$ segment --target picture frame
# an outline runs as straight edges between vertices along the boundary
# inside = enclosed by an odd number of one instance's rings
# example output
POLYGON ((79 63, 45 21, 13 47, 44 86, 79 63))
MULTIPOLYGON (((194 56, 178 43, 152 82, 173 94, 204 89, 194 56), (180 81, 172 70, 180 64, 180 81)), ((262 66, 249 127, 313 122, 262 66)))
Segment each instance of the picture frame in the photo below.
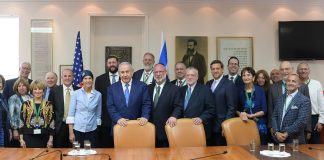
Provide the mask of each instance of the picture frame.
POLYGON ((63 72, 63 70, 67 69, 71 69, 72 71, 73 65, 59 65, 59 76, 58 74, 59 78, 59 81, 61 85, 62 83, 62 79, 61 81, 62 77, 61 76, 63 72))
MULTIPOLYGON (((108 56, 113 55, 117 57, 119 62, 127 62, 132 63, 132 47, 130 46, 106 46, 105 49, 105 61, 108 56)), ((104 63, 105 71, 108 72, 109 72, 107 67, 106 66, 106 60, 104 63)))
MULTIPOLYGON (((241 69, 245 67, 252 67, 254 66, 254 62, 253 41, 253 37, 216 37, 217 58, 217 59, 222 61, 223 63, 227 65, 227 62, 230 57, 234 56, 238 58, 240 63, 240 67, 241 69)), ((223 70, 226 72, 228 71, 223 70)))

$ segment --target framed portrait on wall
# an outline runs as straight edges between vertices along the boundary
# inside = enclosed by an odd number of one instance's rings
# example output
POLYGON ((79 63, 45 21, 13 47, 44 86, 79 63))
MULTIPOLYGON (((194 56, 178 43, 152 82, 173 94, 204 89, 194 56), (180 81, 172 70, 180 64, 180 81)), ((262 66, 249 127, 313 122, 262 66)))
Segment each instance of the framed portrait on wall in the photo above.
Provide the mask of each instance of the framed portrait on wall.
POLYGON ((63 72, 63 70, 67 69, 71 69, 72 71, 73 65, 59 65, 59 78, 58 76, 60 84, 62 84, 62 79, 61 81, 62 77, 61 76, 63 72))
MULTIPOLYGON (((227 64, 228 59, 233 56, 237 57, 239 60, 240 64, 240 68, 249 67, 253 67, 253 37, 216 37, 217 59, 221 60, 224 64, 227 64)), ((226 71, 227 73, 227 70, 223 70, 226 71)))
POLYGON ((198 82, 199 82, 203 83, 207 81, 207 77, 208 49, 208 37, 206 36, 176 36, 175 43, 176 41, 175 47, 176 51, 175 52, 175 58, 176 62, 182 61, 187 67, 191 66, 196 68, 197 70, 198 68, 199 76, 198 82))
MULTIPOLYGON (((105 61, 108 56, 113 55, 117 57, 120 63, 121 62, 128 62, 132 63, 132 47, 130 46, 106 46, 105 51, 105 61)), ((106 62, 104 62, 105 71, 108 72, 108 70, 106 66, 106 62)))

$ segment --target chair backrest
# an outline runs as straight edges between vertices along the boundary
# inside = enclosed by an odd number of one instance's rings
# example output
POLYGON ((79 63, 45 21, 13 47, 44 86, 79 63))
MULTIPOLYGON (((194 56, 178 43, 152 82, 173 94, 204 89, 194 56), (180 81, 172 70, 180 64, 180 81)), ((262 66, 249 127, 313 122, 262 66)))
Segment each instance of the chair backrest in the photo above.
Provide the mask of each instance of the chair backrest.
POLYGON ((222 128, 224 132, 225 137, 227 142, 227 145, 249 145, 252 139, 253 140, 254 139, 256 146, 259 146, 260 144, 260 138, 258 129, 256 124, 255 121, 251 120, 244 121, 242 120, 238 117, 234 118, 232 118, 224 121, 222 124, 222 128))
POLYGON ((142 126, 139 125, 139 121, 135 120, 132 120, 128 121, 128 125, 125 127, 119 126, 121 125, 116 124, 113 129, 114 137, 114 145, 116 148, 135 147, 155 147, 155 127, 152 123, 148 122, 147 123, 146 125, 142 126))
POLYGON ((195 147, 206 146, 206 141, 204 128, 203 124, 199 125, 194 124, 192 119, 184 118, 182 119, 178 119, 176 123, 176 126, 171 128, 169 125, 166 125, 165 128, 169 144, 170 147, 195 147))

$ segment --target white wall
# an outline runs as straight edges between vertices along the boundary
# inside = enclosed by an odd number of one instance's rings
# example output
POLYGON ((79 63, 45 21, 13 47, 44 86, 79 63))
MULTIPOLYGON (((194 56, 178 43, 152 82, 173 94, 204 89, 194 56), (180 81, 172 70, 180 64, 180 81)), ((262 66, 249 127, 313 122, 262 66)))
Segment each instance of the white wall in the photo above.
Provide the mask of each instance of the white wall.
MULTIPOLYGON (((324 20, 324 1, 310 1, 306 0, 290 1, 266 0, 250 0, 246 1, 228 0, 165 0, 141 0, 119 1, 115 0, 97 1, 94 0, 87 2, 83 0, 57 1, 52 2, 50 1, 33 0, 32 2, 25 1, 9 2, 0 2, 0 15, 15 15, 20 17, 20 61, 30 61, 30 23, 31 19, 54 19, 54 46, 53 50, 54 54, 53 61, 54 71, 58 73, 58 66, 61 64, 72 64, 76 34, 79 29, 81 34, 84 64, 87 68, 98 62, 100 63, 104 60, 91 60, 91 50, 90 39, 91 35, 90 30, 90 15, 96 14, 107 15, 127 15, 131 14, 144 15, 148 17, 148 21, 147 46, 141 50, 153 52, 158 59, 160 49, 161 31, 163 31, 167 42, 169 61, 170 64, 174 64, 175 36, 209 36, 208 48, 209 56, 208 62, 216 58, 216 37, 221 36, 250 36, 254 37, 254 65, 255 69, 259 69, 263 68, 269 71, 273 68, 277 68, 279 63, 278 58, 277 22, 280 20, 324 20)), ((312 70, 311 76, 323 82, 324 76, 321 71, 324 61, 309 61, 312 70)), ((141 66, 143 53, 140 55, 133 55, 133 62, 136 67, 141 66)), ((172 68, 169 74, 172 80, 174 76, 172 68)), ((94 72, 100 72, 96 66, 94 72)), ((299 62, 293 62, 295 67, 299 62)))

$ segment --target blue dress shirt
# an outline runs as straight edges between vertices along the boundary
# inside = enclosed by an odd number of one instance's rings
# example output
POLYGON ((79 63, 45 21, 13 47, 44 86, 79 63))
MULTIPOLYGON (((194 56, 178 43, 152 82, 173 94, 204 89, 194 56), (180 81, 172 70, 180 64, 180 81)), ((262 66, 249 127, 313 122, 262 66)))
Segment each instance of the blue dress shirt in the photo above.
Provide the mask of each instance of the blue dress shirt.
POLYGON ((92 88, 91 93, 87 94, 83 88, 73 92, 70 101, 69 112, 66 121, 67 124, 74 124, 74 129, 82 133, 94 131, 97 127, 97 125, 101 125, 101 107, 102 100, 101 93, 93 89, 92 88))

